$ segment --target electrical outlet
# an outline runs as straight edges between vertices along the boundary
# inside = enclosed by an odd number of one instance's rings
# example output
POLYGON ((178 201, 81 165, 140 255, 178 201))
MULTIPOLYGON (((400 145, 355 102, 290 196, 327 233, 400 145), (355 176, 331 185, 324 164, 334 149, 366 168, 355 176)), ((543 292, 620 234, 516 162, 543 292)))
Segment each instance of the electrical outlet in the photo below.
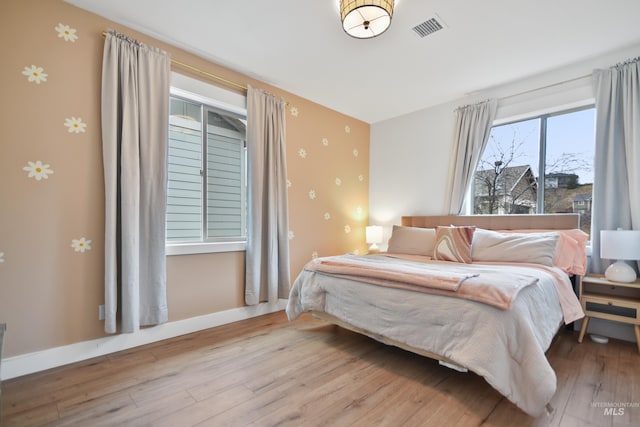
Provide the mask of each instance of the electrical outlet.
POLYGON ((102 304, 100 305, 99 306, 99 320, 104 320, 105 318, 105 306, 106 305, 102 304))

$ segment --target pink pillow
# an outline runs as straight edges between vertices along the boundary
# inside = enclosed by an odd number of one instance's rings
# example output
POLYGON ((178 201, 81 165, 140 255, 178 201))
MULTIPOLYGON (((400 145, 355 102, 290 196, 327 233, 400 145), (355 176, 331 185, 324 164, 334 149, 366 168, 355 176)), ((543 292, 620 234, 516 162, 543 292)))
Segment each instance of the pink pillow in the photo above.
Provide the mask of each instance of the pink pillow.
POLYGON ((436 229, 436 242, 434 250, 434 259, 439 260, 466 263, 472 263, 471 252, 471 246, 476 226, 438 226, 436 229))
POLYGON ((554 257, 554 264, 561 268, 568 273, 582 276, 586 274, 588 262, 586 251, 586 246, 589 240, 589 235, 578 229, 560 230, 561 237, 556 252, 556 257, 554 257))

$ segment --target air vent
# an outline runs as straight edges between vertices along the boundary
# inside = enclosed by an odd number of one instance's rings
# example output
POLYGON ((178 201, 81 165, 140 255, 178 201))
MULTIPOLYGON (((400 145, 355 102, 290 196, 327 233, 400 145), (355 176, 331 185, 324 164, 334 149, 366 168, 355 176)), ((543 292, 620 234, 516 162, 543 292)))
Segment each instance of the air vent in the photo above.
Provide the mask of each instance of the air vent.
POLYGON ((443 22, 436 17, 433 17, 417 25, 413 29, 421 38, 425 37, 444 28, 443 22))

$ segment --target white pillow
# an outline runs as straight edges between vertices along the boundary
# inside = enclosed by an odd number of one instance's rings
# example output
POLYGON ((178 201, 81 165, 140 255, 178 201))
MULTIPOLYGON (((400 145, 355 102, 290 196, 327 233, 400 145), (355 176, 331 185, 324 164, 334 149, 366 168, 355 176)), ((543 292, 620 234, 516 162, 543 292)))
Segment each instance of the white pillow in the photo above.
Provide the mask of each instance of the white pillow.
POLYGON ((510 262, 533 263, 552 266, 555 253, 559 238, 559 233, 555 232, 531 233, 501 233, 489 230, 481 229, 476 229, 473 239, 472 246, 472 260, 475 262, 510 262))
POLYGON ((388 243, 387 253, 419 255, 433 257, 433 255, 436 239, 436 230, 433 228, 427 228, 407 227, 394 225, 391 236, 388 243))

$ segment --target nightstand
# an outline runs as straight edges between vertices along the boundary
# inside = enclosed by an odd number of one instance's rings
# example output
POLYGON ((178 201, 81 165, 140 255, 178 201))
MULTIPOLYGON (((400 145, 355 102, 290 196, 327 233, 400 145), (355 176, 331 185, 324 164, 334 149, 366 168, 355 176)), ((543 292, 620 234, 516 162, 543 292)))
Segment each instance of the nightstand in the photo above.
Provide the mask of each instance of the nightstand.
POLYGON ((639 353, 640 351, 640 280, 628 283, 608 281, 603 275, 590 274, 582 277, 580 284, 580 301, 585 314, 579 336, 578 342, 581 343, 587 330, 590 318, 598 318, 621 322, 633 325, 639 353))

